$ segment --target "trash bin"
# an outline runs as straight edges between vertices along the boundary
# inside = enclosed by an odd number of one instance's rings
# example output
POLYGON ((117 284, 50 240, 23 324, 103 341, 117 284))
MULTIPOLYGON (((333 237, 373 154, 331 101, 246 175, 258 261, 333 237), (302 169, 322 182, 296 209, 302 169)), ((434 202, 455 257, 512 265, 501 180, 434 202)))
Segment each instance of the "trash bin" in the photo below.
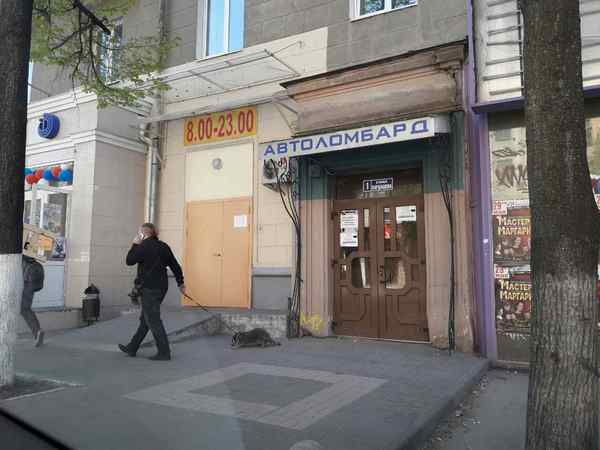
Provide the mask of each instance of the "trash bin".
POLYGON ((91 284, 88 288, 85 289, 84 294, 82 301, 82 319, 88 323, 88 325, 99 319, 100 311, 100 294, 98 289, 95 285, 91 284))

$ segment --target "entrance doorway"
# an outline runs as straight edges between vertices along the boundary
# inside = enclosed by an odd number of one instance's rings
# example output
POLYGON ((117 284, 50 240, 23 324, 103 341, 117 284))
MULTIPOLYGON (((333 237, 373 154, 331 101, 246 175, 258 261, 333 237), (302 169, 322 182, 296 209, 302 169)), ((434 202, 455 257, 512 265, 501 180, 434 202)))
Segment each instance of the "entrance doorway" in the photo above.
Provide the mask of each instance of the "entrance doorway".
POLYGON ((337 178, 336 187, 336 199, 333 206, 334 258, 332 262, 334 269, 334 333, 343 335, 416 341, 429 341, 426 308, 426 281, 424 215, 421 169, 411 169, 404 171, 337 178))

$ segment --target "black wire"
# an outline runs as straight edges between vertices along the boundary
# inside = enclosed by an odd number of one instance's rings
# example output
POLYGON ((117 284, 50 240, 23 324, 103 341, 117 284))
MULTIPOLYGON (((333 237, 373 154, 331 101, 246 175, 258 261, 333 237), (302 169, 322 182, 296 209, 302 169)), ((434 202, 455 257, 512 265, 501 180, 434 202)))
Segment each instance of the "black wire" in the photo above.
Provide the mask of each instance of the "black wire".
POLYGON ((292 222, 296 236, 296 257, 294 281, 291 295, 288 307, 288 326, 287 332, 288 338, 299 337, 300 331, 300 290, 302 281, 301 274, 301 253, 302 245, 301 236, 300 215, 296 205, 296 200, 299 199, 299 191, 297 194, 294 189, 294 184, 298 183, 298 177, 294 175, 295 168, 289 163, 287 174, 280 174, 277 166, 274 160, 269 160, 276 175, 277 186, 277 190, 285 210, 292 222), (287 192, 284 193, 283 184, 289 185, 287 192))
POLYGON ((454 214, 452 202, 453 198, 453 189, 450 185, 453 173, 452 166, 452 155, 453 149, 448 147, 446 161, 440 162, 439 175, 441 188, 443 199, 448 215, 450 235, 450 286, 449 305, 448 328, 448 345, 449 353, 452 354, 456 347, 455 324, 455 241, 454 218, 454 214))

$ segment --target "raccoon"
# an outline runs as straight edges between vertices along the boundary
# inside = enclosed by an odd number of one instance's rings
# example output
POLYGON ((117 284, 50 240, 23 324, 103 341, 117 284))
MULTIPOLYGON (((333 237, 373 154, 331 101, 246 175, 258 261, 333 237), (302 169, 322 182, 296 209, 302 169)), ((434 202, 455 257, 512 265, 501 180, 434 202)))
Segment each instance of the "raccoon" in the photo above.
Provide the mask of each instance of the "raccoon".
POLYGON ((254 347, 261 347, 282 345, 280 343, 275 341, 265 329, 261 328, 256 328, 246 332, 238 332, 233 335, 231 343, 231 348, 254 347))

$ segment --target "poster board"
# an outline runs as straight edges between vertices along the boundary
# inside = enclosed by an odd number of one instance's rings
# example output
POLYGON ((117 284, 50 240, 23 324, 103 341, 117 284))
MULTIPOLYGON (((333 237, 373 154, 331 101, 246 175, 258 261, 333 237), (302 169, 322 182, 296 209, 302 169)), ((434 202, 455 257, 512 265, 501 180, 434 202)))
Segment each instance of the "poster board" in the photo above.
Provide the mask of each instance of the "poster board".
POLYGON ((58 242, 61 239, 59 235, 42 229, 29 224, 23 224, 23 244, 29 242, 28 250, 23 250, 23 254, 36 259, 41 262, 45 262, 52 257, 58 242))

